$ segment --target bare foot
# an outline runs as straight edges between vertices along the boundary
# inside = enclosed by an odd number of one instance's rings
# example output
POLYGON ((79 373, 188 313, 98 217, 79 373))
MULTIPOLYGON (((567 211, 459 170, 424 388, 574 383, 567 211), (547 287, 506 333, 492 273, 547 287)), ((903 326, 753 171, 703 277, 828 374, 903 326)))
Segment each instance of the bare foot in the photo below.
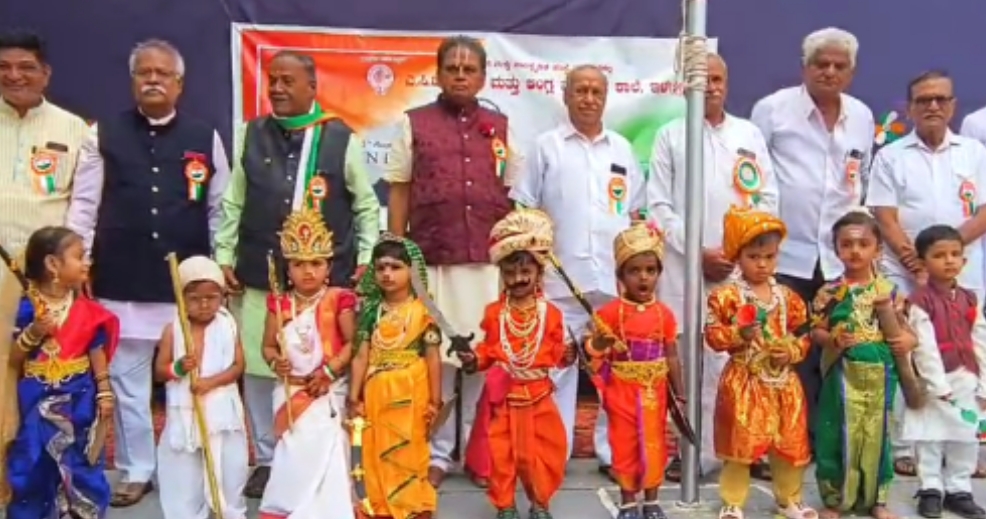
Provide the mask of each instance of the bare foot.
POLYGON ((824 508, 819 511, 819 519, 841 519, 841 514, 838 510, 829 508, 824 508))
POLYGON ((872 518, 877 519, 898 519, 896 515, 889 510, 886 506, 880 505, 876 505, 871 509, 870 514, 872 518))

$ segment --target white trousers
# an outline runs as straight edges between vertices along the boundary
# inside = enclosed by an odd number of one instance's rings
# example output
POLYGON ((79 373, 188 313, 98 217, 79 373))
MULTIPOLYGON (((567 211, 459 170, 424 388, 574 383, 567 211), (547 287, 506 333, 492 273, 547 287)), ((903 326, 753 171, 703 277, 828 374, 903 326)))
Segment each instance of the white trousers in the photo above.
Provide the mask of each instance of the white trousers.
MULTIPOLYGON (((467 334, 474 333, 476 341, 482 340, 482 332, 479 327, 487 304, 496 300, 499 295, 499 269, 493 265, 483 264, 479 265, 460 265, 427 267, 429 289, 437 306, 457 333, 467 334)), ((457 425, 461 421, 461 439, 463 451, 470 436, 485 378, 482 374, 463 375, 460 393, 462 417, 454 410, 431 439, 431 465, 446 472, 452 469, 452 456, 457 443, 456 433, 457 425)), ((442 399, 446 402, 454 396, 458 362, 457 358, 444 356, 449 346, 447 340, 441 347, 445 363, 442 370, 442 399)))
MULTIPOLYGON (((169 446, 169 434, 162 434, 157 450, 160 501, 164 519, 208 519, 211 515, 210 504, 212 500, 204 468, 204 460, 201 450, 190 452, 178 451, 169 446)), ((242 493, 249 475, 249 455, 246 431, 229 431, 211 435, 210 439, 211 449, 214 459, 217 481, 223 502, 222 519, 246 519, 247 505, 242 493)))
MULTIPOLYGON (((578 366, 574 365, 567 368, 552 370, 551 377, 556 387, 554 397, 566 431, 570 459, 574 448, 574 433, 577 411, 579 372, 578 366)), ((573 298, 567 297, 551 300, 562 311, 566 329, 566 339, 568 339, 568 330, 575 334, 576 340, 581 340, 587 329, 590 317, 582 306, 573 298)), ((602 405, 598 409, 594 433, 594 448, 599 465, 608 466, 612 465, 612 454, 608 439, 608 418, 602 405)), ((614 299, 614 296, 599 292, 591 292, 584 295, 595 310, 614 299)))
POLYGON ((254 449, 256 466, 270 467, 273 459, 276 442, 274 430, 273 393, 276 386, 276 379, 250 375, 244 375, 244 399, 247 410, 254 449))
POLYGON ((979 446, 977 442, 914 442, 915 450, 917 454, 917 471, 920 482, 920 488, 924 490, 936 490, 946 493, 972 492, 971 477, 975 470, 978 462, 979 446))
MULTIPOLYGON (((481 373, 463 376, 460 394, 462 415, 461 420, 462 425, 461 432, 463 450, 468 441, 475 421, 478 404, 485 381, 485 375, 481 373)), ((455 449, 457 441, 456 434, 456 426, 458 419, 457 410, 453 410, 444 424, 436 432, 431 440, 431 466, 435 467, 447 472, 451 470, 453 465, 452 455, 455 449)), ((442 371, 442 396, 444 402, 454 397, 456 377, 459 369, 449 364, 444 364, 442 371)))
POLYGON ((155 453, 153 419, 151 410, 153 358, 156 344, 156 340, 121 338, 110 364, 110 382, 116 398, 116 405, 114 410, 115 464, 121 475, 121 482, 143 483, 150 481, 155 471, 155 453))

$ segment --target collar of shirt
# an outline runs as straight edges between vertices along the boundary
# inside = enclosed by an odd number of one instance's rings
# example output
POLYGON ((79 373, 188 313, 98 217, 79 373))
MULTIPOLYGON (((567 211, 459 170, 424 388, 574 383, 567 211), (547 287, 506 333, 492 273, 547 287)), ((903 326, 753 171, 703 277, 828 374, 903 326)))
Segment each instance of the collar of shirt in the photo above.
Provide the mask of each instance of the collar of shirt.
MULTIPOLYGON (((800 91, 801 108, 806 118, 810 118, 813 114, 818 113, 821 117, 821 113, 818 109, 817 105, 808 92, 806 87, 802 84, 800 91)), ((840 113, 836 124, 840 124, 844 123, 847 116, 846 108, 847 102, 847 96, 844 94, 840 94, 840 113)))
POLYGON ((150 117, 145 114, 138 108, 138 110, 148 121, 151 126, 162 126, 166 125, 172 121, 175 117, 177 113, 176 111, 172 111, 172 113, 162 118, 156 119, 150 117))
POLYGON ((947 129, 944 139, 936 151, 932 149, 918 136, 914 130, 902 138, 902 145, 909 148, 916 147, 933 154, 941 152, 953 146, 957 146, 961 144, 960 140, 956 139, 954 133, 949 129, 947 129))
POLYGON ((595 144, 604 141, 609 142, 610 131, 604 127, 603 128, 601 133, 594 138, 590 138, 579 131, 574 126, 570 121, 563 122, 559 128, 564 140, 575 138, 581 139, 591 144, 595 144))
POLYGON ((732 119, 735 119, 728 112, 724 112, 722 121, 717 124, 713 124, 706 118, 704 122, 706 129, 717 132, 726 131, 732 124, 732 119))
MULTIPOLYGON (((21 119, 20 115, 14 107, 9 104, 0 96, 0 116, 10 117, 16 119, 21 119)), ((42 97, 42 102, 37 106, 28 110, 23 119, 26 119, 42 113, 48 109, 48 103, 46 99, 42 97)))

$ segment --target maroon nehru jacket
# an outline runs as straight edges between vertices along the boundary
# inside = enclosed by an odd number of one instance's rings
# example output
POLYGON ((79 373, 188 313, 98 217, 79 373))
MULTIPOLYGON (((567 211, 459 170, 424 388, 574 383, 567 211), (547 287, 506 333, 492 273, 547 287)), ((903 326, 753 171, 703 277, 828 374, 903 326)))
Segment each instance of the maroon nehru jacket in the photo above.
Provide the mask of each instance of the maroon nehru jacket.
POLYGON ((488 238, 493 225, 511 211, 512 206, 504 180, 497 175, 493 144, 498 138, 507 149, 507 119, 504 115, 481 107, 478 102, 463 108, 450 106, 439 97, 438 101, 407 111, 412 137, 412 163, 409 214, 409 238, 419 245, 429 266, 489 263, 488 238))
POLYGON ((977 317, 978 307, 976 293, 960 287, 948 292, 929 285, 918 287, 908 298, 908 301, 926 312, 934 328, 936 340, 946 373, 950 373, 962 367, 977 375, 979 370, 974 351, 972 336, 973 324, 977 317))

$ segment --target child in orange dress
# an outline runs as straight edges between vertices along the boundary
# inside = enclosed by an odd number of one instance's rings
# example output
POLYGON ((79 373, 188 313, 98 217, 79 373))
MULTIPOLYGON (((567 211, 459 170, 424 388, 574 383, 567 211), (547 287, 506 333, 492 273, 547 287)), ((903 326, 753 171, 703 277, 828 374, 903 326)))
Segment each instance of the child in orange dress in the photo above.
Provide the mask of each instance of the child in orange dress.
POLYGON ((663 482, 667 458, 666 429, 669 392, 668 383, 672 384, 678 395, 683 394, 681 373, 676 344, 677 326, 673 313, 655 297, 656 284, 662 270, 664 243, 660 231, 641 222, 620 233, 613 242, 618 276, 623 288, 622 297, 607 304, 599 310, 598 316, 613 335, 603 335, 598 328, 588 347, 593 377, 603 396, 602 400, 609 419, 609 439, 613 457, 612 471, 620 488, 622 501, 617 519, 667 519, 658 501, 658 489, 663 482), (636 500, 641 490, 645 493, 642 509, 636 500))
POLYGON ((530 519, 551 519, 548 505, 564 479, 568 450, 564 426, 553 396, 554 385, 550 377, 550 369, 572 364, 575 357, 574 347, 566 344, 563 320, 560 310, 542 297, 538 289, 544 272, 545 254, 550 253, 552 245, 552 225, 550 219, 540 211, 525 209, 512 212, 494 226, 490 236, 492 261, 499 266, 505 287, 504 296, 487 306, 481 326, 486 336, 473 352, 457 352, 467 372, 487 371, 483 408, 489 413, 488 440, 491 462, 488 497, 497 511, 497 519, 515 519, 519 517, 515 501, 518 478, 531 502, 530 519))

